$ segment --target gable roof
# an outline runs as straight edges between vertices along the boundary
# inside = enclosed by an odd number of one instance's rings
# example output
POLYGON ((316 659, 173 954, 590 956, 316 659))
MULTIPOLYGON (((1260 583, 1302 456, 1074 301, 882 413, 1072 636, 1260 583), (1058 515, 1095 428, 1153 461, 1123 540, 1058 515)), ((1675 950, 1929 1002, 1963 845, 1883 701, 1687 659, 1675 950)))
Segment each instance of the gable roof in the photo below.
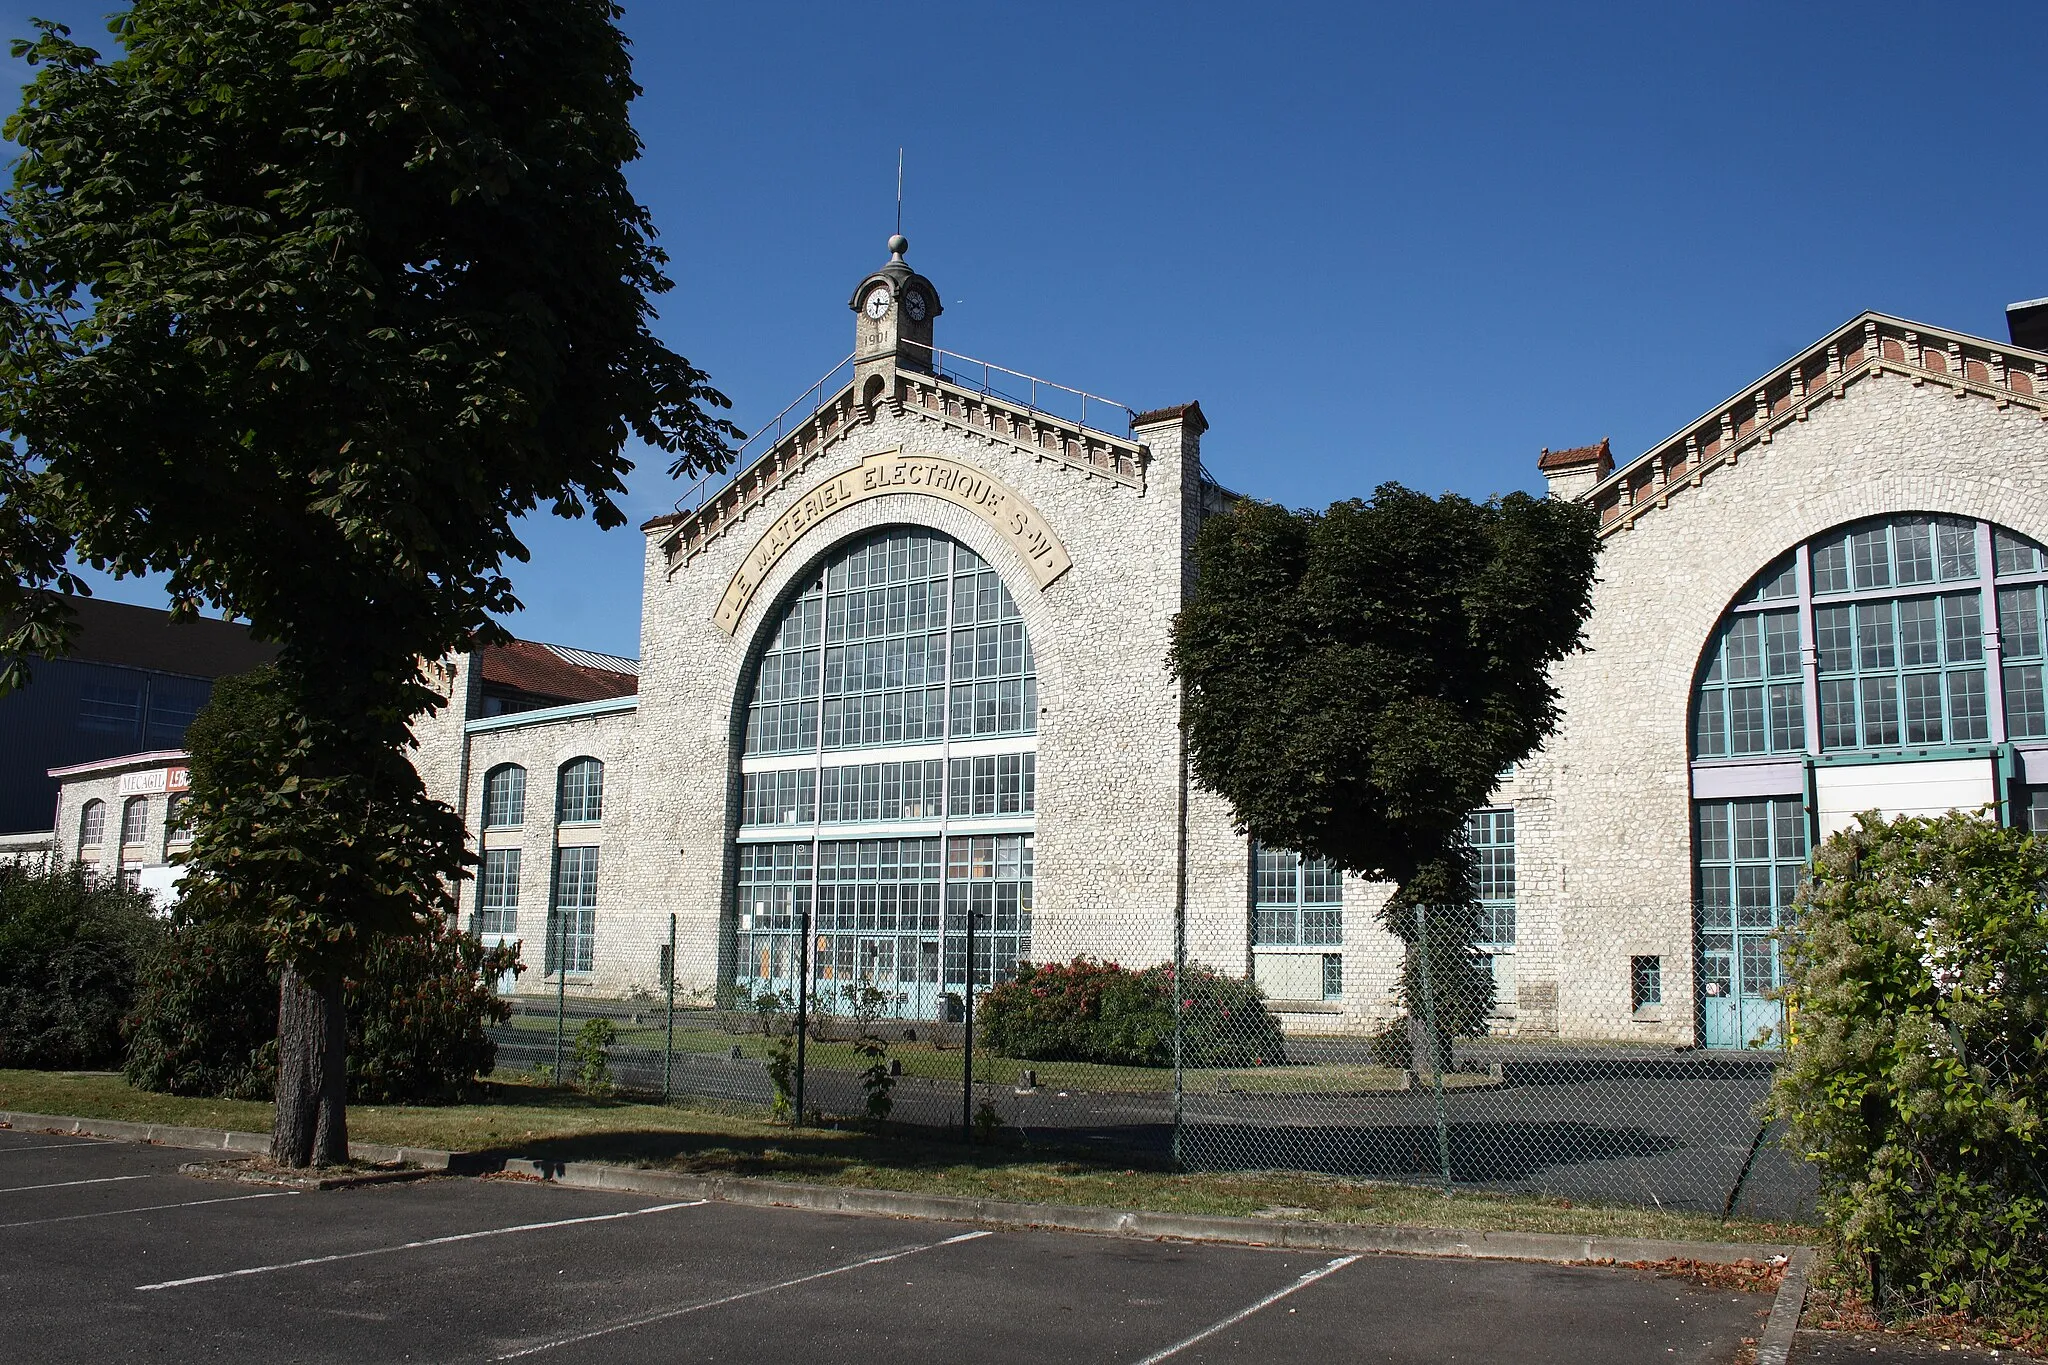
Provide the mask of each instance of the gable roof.
POLYGON ((598 701, 637 694, 637 661, 523 640, 514 640, 504 644, 488 646, 479 652, 477 664, 484 686, 567 703, 598 701))
MULTIPOLYGON (((1116 485, 1143 490, 1150 452, 1142 443, 1004 396, 988 387, 977 388, 945 374, 897 368, 885 401, 894 410, 1116 485)), ((688 561, 872 416, 875 409, 857 398, 849 381, 767 446, 724 485, 708 493, 699 505, 652 518, 641 526, 644 533, 662 532, 669 573, 688 561)), ((1095 402, 1133 419, 1128 409, 1095 397, 1095 402)), ((1018 374, 1036 386, 1059 390, 1065 387, 1018 374)), ((1197 407, 1188 405, 1194 419, 1207 426, 1197 407)), ((812 387, 818 392, 838 369, 812 387)))
POLYGON ((1887 372, 1945 385, 1962 397, 1974 396, 2004 406, 2019 405, 2048 416, 2048 354, 1867 311, 1812 345, 1596 484, 1580 498, 1600 511, 1602 536, 1626 530, 1722 468, 1734 466, 1745 451, 1770 442, 1776 432, 1807 417, 1818 405, 1839 398, 1856 382, 1887 372))

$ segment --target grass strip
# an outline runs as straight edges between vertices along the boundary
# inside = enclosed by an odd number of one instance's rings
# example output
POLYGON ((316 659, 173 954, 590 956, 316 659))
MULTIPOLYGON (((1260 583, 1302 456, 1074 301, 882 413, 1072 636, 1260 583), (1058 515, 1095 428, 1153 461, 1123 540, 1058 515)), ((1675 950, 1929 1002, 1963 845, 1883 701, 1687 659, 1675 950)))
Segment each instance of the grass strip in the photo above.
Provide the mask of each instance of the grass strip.
MULTIPOLYGON (((1281 1171, 1185 1172, 1134 1164, 1130 1158, 1004 1141, 973 1149, 913 1127, 789 1129, 749 1111, 691 1108, 594 1097, 522 1083, 493 1082, 484 1087, 487 1102, 426 1106, 351 1105, 350 1133, 358 1141, 568 1161, 603 1161, 643 1168, 933 1194, 1203 1215, 1246 1216, 1474 1231, 1531 1231, 1710 1242, 1810 1243, 1820 1232, 1802 1225, 1523 1195, 1463 1192, 1450 1196, 1418 1186, 1281 1171)), ((115 1074, 0 1071, 0 1109, 94 1118, 266 1132, 273 1116, 269 1103, 175 1097, 134 1090, 115 1074)))

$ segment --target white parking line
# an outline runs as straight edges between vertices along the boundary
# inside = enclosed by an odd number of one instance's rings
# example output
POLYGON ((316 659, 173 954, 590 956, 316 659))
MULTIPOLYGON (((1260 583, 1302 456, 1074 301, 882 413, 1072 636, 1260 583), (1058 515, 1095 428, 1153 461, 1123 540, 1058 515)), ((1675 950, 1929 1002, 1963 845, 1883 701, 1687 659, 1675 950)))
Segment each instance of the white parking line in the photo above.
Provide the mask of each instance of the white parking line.
POLYGON ((1294 1282, 1175 1344, 1143 1359, 1136 1365, 1155 1365, 1216 1334, 1359 1259, 1356 1254, 1337 1258, 1320 1267, 1301 1276, 1294 1282))
POLYGON ((587 1331, 498 1356, 497 1361, 512 1360, 713 1308, 867 1267, 897 1260, 926 1251, 993 1235, 985 1230, 962 1234, 933 1243, 893 1251, 768 1285, 758 1286, 747 1290, 587 1331))
POLYGON ((11 1187, 0 1187, 0 1194, 80 1186, 155 1178, 159 1178, 161 1173, 97 1178, 11 1187))
POLYGON ((298 1195, 303 1192, 296 1190, 285 1190, 236 1196, 186 1201, 125 1209, 108 1210, 19 1221, 0 1224, 0 1230, 24 1227, 48 1223, 56 1223, 215 1204, 298 1195))
POLYGON ((68 1142, 58 1143, 26 1145, 0 1145, 0 1156, 12 1152, 50 1150, 91 1146, 113 1146, 118 1144, 110 1142, 91 1140, 73 1140, 68 1142))
POLYGON ((396 1245, 308 1258, 136 1286, 139 1293, 193 1285, 335 1262, 517 1233, 638 1217, 702 1205, 708 1201, 698 1200, 660 1205, 614 1213, 510 1226, 420 1240, 396 1245))

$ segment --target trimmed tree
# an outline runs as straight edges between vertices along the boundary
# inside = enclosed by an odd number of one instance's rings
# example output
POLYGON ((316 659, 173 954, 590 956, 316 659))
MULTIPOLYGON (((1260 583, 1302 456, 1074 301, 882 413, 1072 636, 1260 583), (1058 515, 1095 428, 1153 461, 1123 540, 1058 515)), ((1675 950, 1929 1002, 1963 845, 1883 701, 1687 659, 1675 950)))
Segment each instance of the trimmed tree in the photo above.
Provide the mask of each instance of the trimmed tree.
POLYGON ((1380 918, 1410 948, 1403 990, 1412 1015, 1422 1004, 1418 965, 1425 930, 1439 1027, 1433 1062, 1447 1062, 1449 1037, 1482 1029, 1492 1006, 1492 976, 1471 947, 1478 929, 1472 861, 1462 833, 1468 814, 1487 800, 1503 770, 1536 750, 1560 719, 1550 666, 1581 648, 1598 550, 1596 517, 1583 506, 1516 493, 1481 503, 1450 494, 1434 498, 1388 483, 1369 500, 1340 501, 1319 514, 1242 499, 1204 524, 1197 539, 1197 589, 1175 623, 1171 663, 1184 688, 1184 730, 1195 777, 1230 802, 1240 828, 1264 844, 1327 858, 1344 871, 1395 885, 1380 918))
MULTIPOLYGON (((710 413, 726 400, 649 330, 649 296, 669 288, 650 222, 621 172, 640 149, 627 112, 637 88, 610 0, 327 0, 257 7, 218 0, 141 0, 111 22, 123 54, 108 62, 53 24, 16 51, 39 69, 7 131, 21 150, 0 234, 23 313, 14 320, 6 418, 27 462, 11 489, 32 528, 2 545, 19 588, 64 588, 41 545, 119 573, 164 573, 179 610, 210 604, 246 617, 257 637, 279 643, 264 770, 210 798, 221 828, 194 851, 216 890, 259 924, 282 975, 275 1156, 294 1165, 344 1158, 342 979, 374 934, 414 932, 463 865, 460 822, 425 796, 407 758, 411 723, 443 704, 423 663, 502 635, 492 619, 517 607, 505 563, 527 558, 515 522, 537 507, 618 527, 629 436, 669 452, 674 474, 724 467, 733 427, 710 413), (261 822, 260 845, 234 839, 261 822)), ((24 625, 50 633, 44 597, 24 625)), ((34 644, 13 629, 0 654, 34 644)))

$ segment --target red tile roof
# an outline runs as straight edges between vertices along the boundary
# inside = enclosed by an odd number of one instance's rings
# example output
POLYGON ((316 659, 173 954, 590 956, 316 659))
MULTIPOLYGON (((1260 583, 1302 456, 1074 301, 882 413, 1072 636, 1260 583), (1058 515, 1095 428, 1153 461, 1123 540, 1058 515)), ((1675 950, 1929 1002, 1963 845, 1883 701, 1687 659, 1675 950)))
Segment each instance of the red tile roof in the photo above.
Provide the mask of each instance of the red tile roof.
POLYGON ((637 694, 638 680, 634 674, 572 663, 546 645, 533 641, 515 640, 507 644, 490 646, 481 651, 478 664, 485 687, 494 687, 568 703, 598 701, 637 694))
POLYGON ((1544 448, 1539 456, 1538 469, 1546 473, 1581 467, 1589 464, 1597 466, 1597 477, 1604 479, 1614 469, 1614 462, 1608 438, 1604 438, 1598 444, 1556 451, 1544 448))
POLYGON ((1207 430, 1209 425, 1197 402, 1191 402, 1136 414, 1132 420, 1132 427, 1156 425, 1179 420, 1191 422, 1199 432, 1207 430))

